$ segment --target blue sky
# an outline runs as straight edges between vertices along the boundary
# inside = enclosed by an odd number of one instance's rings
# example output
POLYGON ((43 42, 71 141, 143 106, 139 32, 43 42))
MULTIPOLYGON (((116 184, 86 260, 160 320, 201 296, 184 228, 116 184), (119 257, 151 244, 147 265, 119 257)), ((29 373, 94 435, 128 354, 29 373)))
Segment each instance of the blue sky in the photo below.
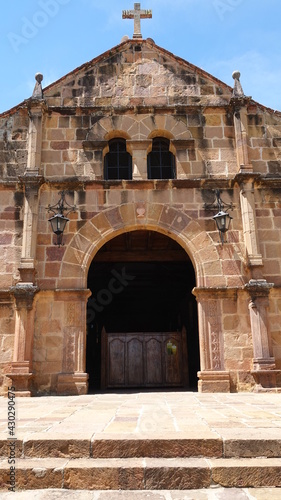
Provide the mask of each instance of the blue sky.
MULTIPOLYGON (((281 111, 281 0, 142 0, 140 7, 153 10, 153 20, 142 20, 142 33, 144 38, 153 38, 155 43, 210 73, 233 87, 232 72, 238 69, 241 73, 241 81, 245 94, 264 105, 281 111)), ((133 21, 122 19, 122 10, 133 8, 135 0, 2 0, 0 23, 1 42, 0 59, 0 113, 11 108, 29 97, 32 93, 35 81, 34 76, 37 71, 44 74, 43 86, 46 86, 91 59, 119 44, 124 35, 133 36, 133 21)))

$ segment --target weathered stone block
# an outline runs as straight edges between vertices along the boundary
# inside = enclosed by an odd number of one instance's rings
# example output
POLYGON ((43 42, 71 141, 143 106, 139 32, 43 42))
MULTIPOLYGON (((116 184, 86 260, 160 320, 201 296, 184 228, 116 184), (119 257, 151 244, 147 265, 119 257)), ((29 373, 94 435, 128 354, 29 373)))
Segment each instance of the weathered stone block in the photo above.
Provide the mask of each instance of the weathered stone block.
POLYGON ((226 487, 236 487, 240 488, 247 487, 259 487, 280 486, 281 484, 280 474, 281 470, 281 466, 280 459, 267 459, 263 458, 257 459, 233 459, 229 458, 227 461, 227 468, 224 459, 211 460, 212 474, 212 478, 216 483, 226 487))
POLYGON ((144 472, 142 466, 141 460, 132 460, 128 467, 124 467, 125 464, 120 460, 113 460, 109 463, 102 459, 88 460, 78 459, 69 463, 64 469, 64 483, 66 488, 69 489, 111 490, 128 489, 143 489, 144 481, 144 472))

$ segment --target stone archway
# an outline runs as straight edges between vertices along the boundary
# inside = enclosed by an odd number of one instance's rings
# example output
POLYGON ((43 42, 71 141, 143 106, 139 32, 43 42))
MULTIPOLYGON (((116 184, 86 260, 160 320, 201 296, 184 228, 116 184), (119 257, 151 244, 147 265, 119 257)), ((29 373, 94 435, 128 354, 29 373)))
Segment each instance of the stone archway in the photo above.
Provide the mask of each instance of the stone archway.
MULTIPOLYGON (((142 202, 123 204, 118 207, 110 208, 99 213, 84 225, 73 237, 64 255, 57 283, 59 289, 71 289, 74 278, 76 288, 87 289, 87 276, 90 265, 95 255, 102 246, 113 237, 128 231, 145 229, 157 231, 175 240, 184 249, 191 259, 195 270, 197 287, 203 287, 207 285, 208 277, 212 277, 212 269, 209 264, 220 261, 218 250, 212 239, 203 229, 198 221, 190 218, 180 210, 161 203, 153 204, 142 202), (71 279, 69 275, 69 266, 71 266, 71 279)), ((222 269, 218 272, 217 267, 214 271, 218 286, 226 286, 226 281, 222 269)))
POLYGON ((89 391, 112 388, 131 388, 167 387, 197 389, 197 372, 200 368, 197 313, 196 299, 192 294, 195 283, 195 275, 192 263, 184 250, 174 240, 156 231, 144 230, 135 230, 116 236, 107 242, 96 255, 90 267, 88 277, 88 287, 93 293, 88 302, 87 327, 87 364, 86 369, 89 376, 89 391), (177 346, 177 352, 172 356, 167 355, 165 345, 170 339, 177 346))
MULTIPOLYGON (((184 250, 190 258, 194 267, 196 279, 196 296, 198 304, 198 313, 201 369, 207 377, 211 376, 217 378, 221 374, 223 378, 223 389, 229 386, 229 375, 224 373, 224 352, 221 316, 222 299, 216 301, 216 296, 220 290, 224 290, 227 284, 222 268, 217 246, 212 239, 202 228, 200 222, 189 217, 179 209, 172 208, 164 204, 152 204, 145 202, 135 202, 121 205, 117 207, 104 210, 88 221, 72 239, 64 255, 57 284, 59 290, 72 290, 75 282, 75 298, 81 293, 81 306, 83 310, 83 317, 86 317, 87 302, 86 297, 88 270, 96 254, 102 246, 115 236, 131 231, 140 230, 149 230, 161 233, 176 241, 184 250), (208 288, 208 284, 213 277, 216 284, 216 289, 208 288)), ((85 375, 86 361, 85 357, 86 333, 86 322, 81 327, 80 348, 76 350, 73 365, 74 378, 81 379, 81 370, 85 375)), ((66 336, 65 351, 69 342, 75 343, 75 339, 66 336)), ((64 374, 58 378, 64 379, 64 374)))

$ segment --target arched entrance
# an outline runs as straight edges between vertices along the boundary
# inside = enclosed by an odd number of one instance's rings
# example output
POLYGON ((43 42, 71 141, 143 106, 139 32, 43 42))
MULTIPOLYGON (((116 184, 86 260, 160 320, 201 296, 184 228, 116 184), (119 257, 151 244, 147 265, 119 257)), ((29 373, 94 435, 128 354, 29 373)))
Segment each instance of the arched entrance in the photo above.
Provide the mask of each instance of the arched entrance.
POLYGON ((179 387, 189 389, 197 389, 197 372, 200 368, 196 301, 191 292, 195 285, 195 273, 189 257, 180 245, 170 238, 155 231, 137 230, 124 233, 110 240, 97 253, 90 267, 88 275, 88 287, 93 293, 88 302, 87 319, 87 349, 86 370, 89 375, 89 391, 114 388, 179 387), (169 340, 174 347, 169 355, 169 340))

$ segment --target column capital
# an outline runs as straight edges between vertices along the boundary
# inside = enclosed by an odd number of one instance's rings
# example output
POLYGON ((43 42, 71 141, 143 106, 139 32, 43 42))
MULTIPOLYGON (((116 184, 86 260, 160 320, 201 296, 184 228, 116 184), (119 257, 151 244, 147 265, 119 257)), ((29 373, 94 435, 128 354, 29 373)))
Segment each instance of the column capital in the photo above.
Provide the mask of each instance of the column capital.
POLYGON ((243 171, 236 174, 234 179, 233 181, 237 183, 241 188, 243 190, 246 184, 251 184, 253 187, 255 183, 260 183, 262 176, 260 173, 243 171))
POLYGON ((262 297, 264 298, 268 298, 270 291, 274 286, 274 284, 273 283, 269 283, 264 279, 251 279, 248 283, 244 285, 244 289, 248 292, 250 296, 252 301, 254 302, 256 298, 262 297))
POLYGON ((39 288, 30 283, 17 283, 16 285, 10 288, 10 292, 14 295, 16 302, 16 306, 17 310, 25 308, 31 310, 32 309, 33 301, 35 295, 39 290, 39 288))
POLYGON ((25 101, 26 106, 27 106, 29 117, 32 121, 33 116, 41 117, 43 113, 48 112, 48 107, 46 101, 43 99, 39 99, 31 97, 25 101))
POLYGON ((235 113, 239 112, 242 108, 244 108, 249 105, 252 99, 252 97, 244 96, 233 96, 230 101, 230 105, 232 108, 232 112, 235 113))
POLYGON ((19 176, 19 181, 20 179, 21 184, 25 186, 25 188, 33 190, 36 189, 37 191, 40 187, 45 181, 45 180, 44 176, 40 175, 39 176, 38 169, 29 169, 31 170, 26 170, 22 176, 19 176))

